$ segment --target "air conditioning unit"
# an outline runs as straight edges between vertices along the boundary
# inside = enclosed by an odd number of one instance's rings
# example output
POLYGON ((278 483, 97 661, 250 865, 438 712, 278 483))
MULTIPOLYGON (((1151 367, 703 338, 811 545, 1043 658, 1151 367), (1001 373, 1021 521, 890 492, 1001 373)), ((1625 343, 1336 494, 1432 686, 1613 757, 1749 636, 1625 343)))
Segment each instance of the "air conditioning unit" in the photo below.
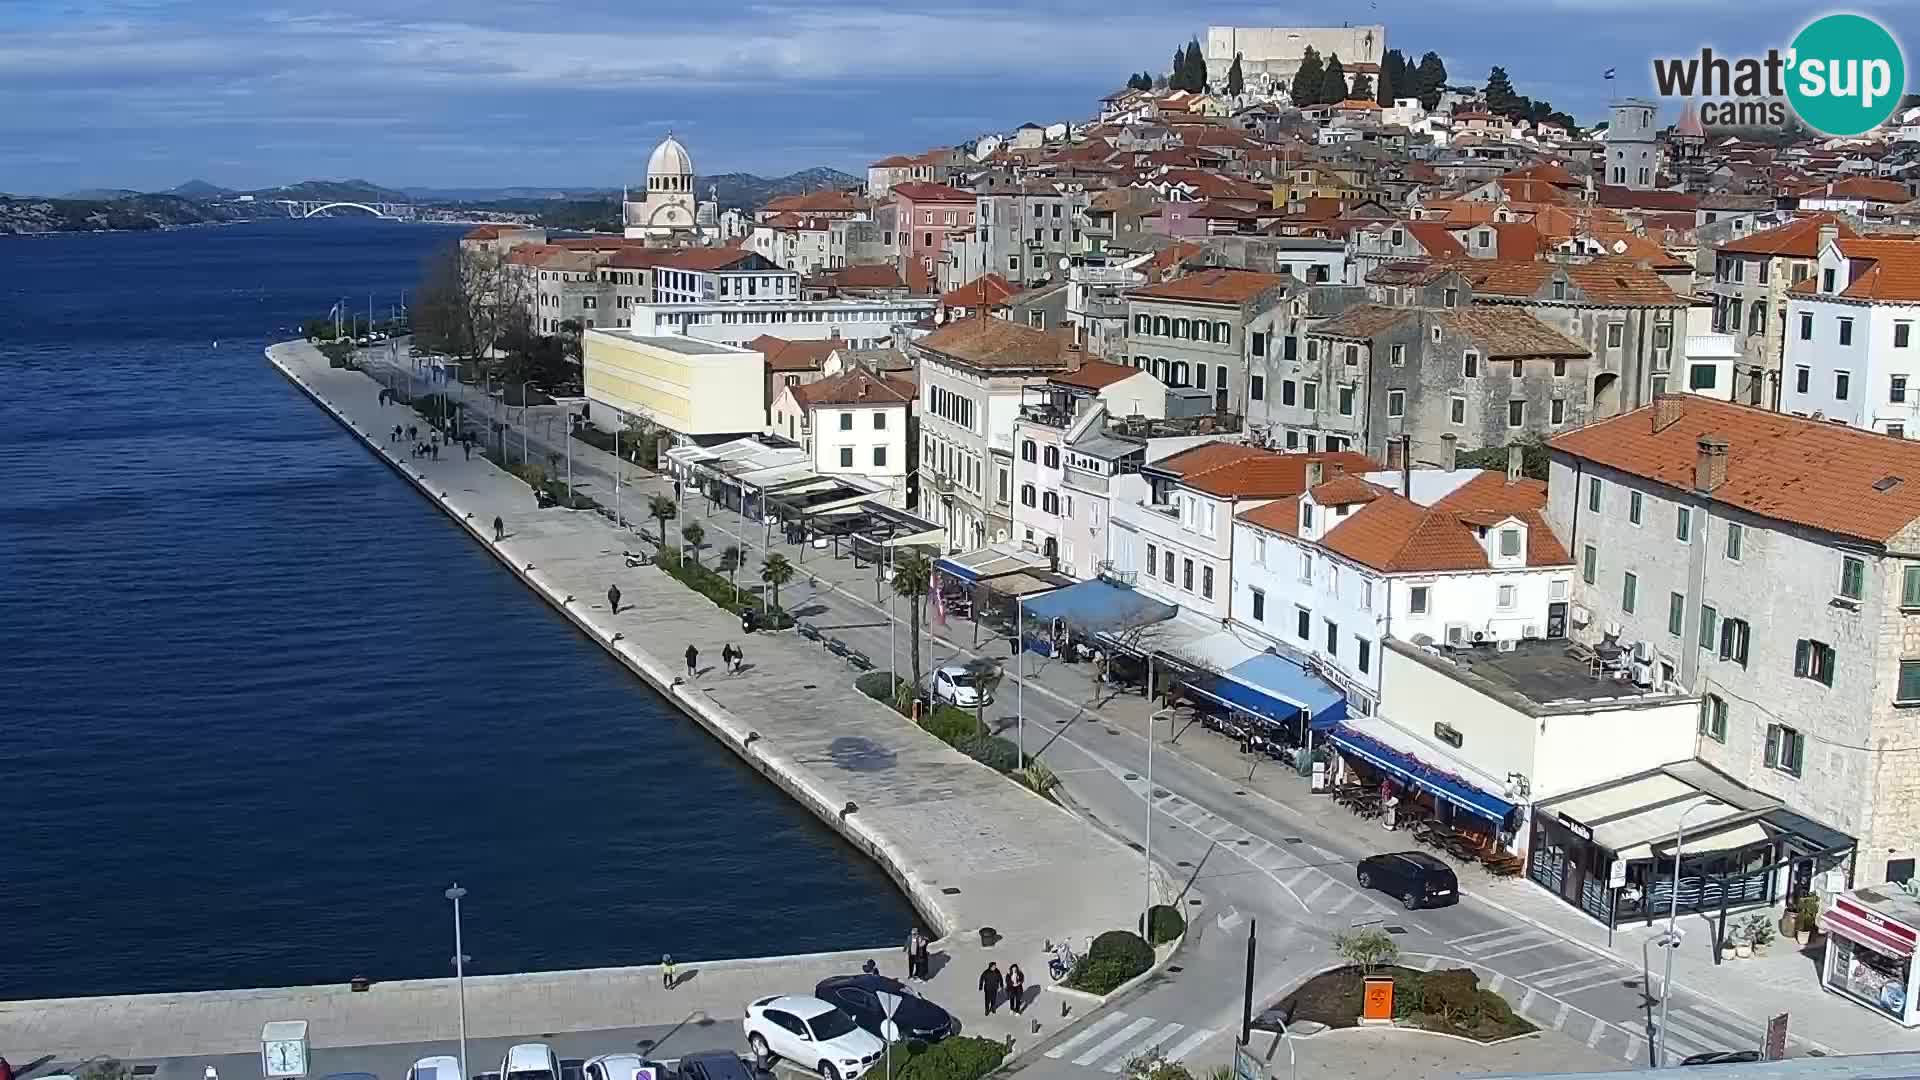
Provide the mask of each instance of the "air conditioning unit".
POLYGON ((1527 639, 1537 639, 1541 637, 1541 627, 1537 624, 1526 624, 1523 629, 1523 637, 1527 639))
POLYGON ((1009 531, 1005 529, 999 529, 995 531, 994 538, 994 543, 1006 543, 1010 537, 1009 531))
POLYGON ((1502 652, 1514 652, 1517 648, 1518 640, 1509 638, 1499 640, 1497 644, 1498 650, 1502 652))
POLYGON ((1611 639, 1617 639, 1622 632, 1622 625, 1616 620, 1609 620, 1603 628, 1603 633, 1606 638, 1611 639))
POLYGON ((1642 640, 1634 643, 1633 652, 1636 663, 1641 664, 1648 664, 1653 660, 1654 650, 1649 641, 1642 640))
POLYGON ((1570 607, 1569 614, 1571 623, 1576 627, 1586 627, 1591 621, 1591 611, 1582 605, 1575 604, 1570 607))
POLYGON ((1476 644, 1481 644, 1486 642, 1491 639, 1491 635, 1488 631, 1480 630, 1472 631, 1472 641, 1476 644))
POLYGON ((1632 681, 1637 686, 1650 689, 1653 679, 1653 669, 1650 663, 1636 662, 1632 667, 1632 681))

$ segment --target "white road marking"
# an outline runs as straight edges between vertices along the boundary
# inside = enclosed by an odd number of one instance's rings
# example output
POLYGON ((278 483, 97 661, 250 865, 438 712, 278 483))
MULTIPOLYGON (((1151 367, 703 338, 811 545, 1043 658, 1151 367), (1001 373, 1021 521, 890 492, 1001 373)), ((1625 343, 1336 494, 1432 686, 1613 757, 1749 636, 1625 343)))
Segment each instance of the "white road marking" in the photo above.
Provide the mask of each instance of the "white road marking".
POLYGON ((1529 979, 1537 985, 1558 992, 1557 988, 1574 984, 1589 982, 1598 977, 1603 977, 1608 981, 1612 981, 1620 975, 1621 969, 1609 962, 1595 959, 1581 962, 1548 978, 1529 979))
POLYGON ((1446 943, 1451 947, 1464 947, 1467 943, 1489 938, 1512 934, 1516 932, 1510 927, 1498 929, 1465 936, 1453 939, 1446 943))
POLYGON ((1571 1007, 1569 1003, 1561 1001, 1551 1026, 1555 1030, 1563 1030, 1571 1007))
POLYGON ((1086 1052, 1073 1059, 1074 1064, 1083 1066, 1090 1065, 1112 1051, 1152 1026, 1155 1021, 1151 1018, 1140 1018, 1086 1052))
POLYGON ((1302 903, 1310 907, 1321 894, 1334 885, 1332 879, 1325 877, 1318 886, 1302 897, 1302 903))
POLYGON ((1596 1017, 1593 1020, 1593 1027, 1586 1042, 1589 1048, 1597 1048, 1597 1046, 1608 1030, 1608 1026, 1596 1017))
MULTIPOLYGON (((1674 1010, 1668 1017, 1669 1040, 1682 1038, 1702 1045, 1704 1049, 1713 1050, 1742 1048, 1738 1036, 1718 1035, 1710 1034, 1691 1024, 1681 1022, 1679 1010, 1674 1010)), ((1759 1045, 1760 1037, 1753 1037, 1752 1045, 1759 1045)))
POLYGON ((1605 962, 1592 957, 1588 957, 1567 963, 1555 965, 1530 972, 1516 977, 1529 981, 1537 981, 1542 985, 1551 985, 1551 981, 1539 979, 1542 976, 1605 962))
POLYGON ((1114 1054, 1109 1062, 1101 1070, 1105 1072, 1116 1073, 1129 1061, 1152 1050, 1156 1047, 1164 1047, 1165 1042, 1183 1029, 1184 1025, 1177 1023, 1168 1023, 1159 1030, 1137 1042, 1120 1053, 1114 1054))
POLYGON ((1125 1020, 1128 1014, 1116 1011, 1098 1019, 1069 1038, 1046 1051, 1045 1056, 1058 1059, 1088 1040, 1102 1033, 1125 1020))
POLYGON ((1178 1063, 1217 1033, 1210 1029, 1200 1028, 1195 1030, 1179 1043, 1165 1051, 1165 1058, 1170 1063, 1178 1063))
POLYGON ((1495 952, 1477 954, 1476 959, 1482 961, 1489 961, 1493 959, 1558 944, 1555 940, 1546 939, 1495 952))
POLYGON ((1344 892, 1340 900, 1327 909, 1325 913, 1330 914, 1337 914, 1350 903, 1360 897, 1357 893, 1348 890, 1344 892))
POLYGON ((1619 973, 1613 972, 1597 978, 1591 978, 1586 981, 1552 988, 1554 994, 1564 996, 1587 992, 1594 990, 1619 986, 1619 973))

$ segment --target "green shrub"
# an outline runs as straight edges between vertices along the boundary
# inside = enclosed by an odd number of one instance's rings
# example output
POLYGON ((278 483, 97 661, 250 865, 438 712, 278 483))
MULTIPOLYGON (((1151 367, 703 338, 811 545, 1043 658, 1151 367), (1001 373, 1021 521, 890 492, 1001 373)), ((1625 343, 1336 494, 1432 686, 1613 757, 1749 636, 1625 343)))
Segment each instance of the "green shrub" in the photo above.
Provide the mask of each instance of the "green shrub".
POLYGON ((1511 1005, 1498 993, 1481 987, 1476 992, 1476 1007, 1474 1011, 1477 1018, 1497 1024, 1511 1023, 1515 1018, 1511 1005))
POLYGON ((1403 1019, 1412 1015, 1427 1012, 1425 985, 1425 979, 1396 979, 1393 1000, 1395 1019, 1403 1019))
POLYGON ((1050 800, 1054 799, 1053 791, 1060 785, 1060 779, 1044 764, 1030 759, 1017 775, 1018 781, 1036 793, 1050 800))
MULTIPOLYGON (((891 705, 893 698, 892 688, 889 687, 889 673, 884 671, 871 671, 857 677, 855 684, 857 689, 866 696, 874 700, 891 705)), ((894 680, 896 684, 905 680, 894 680)))
POLYGON ((1126 1061, 1123 1067, 1123 1074, 1127 1080, 1194 1080, 1193 1074, 1180 1063, 1166 1061, 1163 1047, 1155 1046, 1144 1053, 1126 1061))
POLYGON ((1069 987, 1091 993, 1104 995, 1148 970, 1152 965, 1154 956, 1152 947, 1139 935, 1127 930, 1111 930, 1095 938, 1086 955, 1082 957, 1065 981, 1069 987))
POLYGON ((971 739, 978 733, 978 724, 972 713, 950 706, 936 706, 924 721, 922 726, 937 738, 951 745, 957 745, 963 741, 971 739))
POLYGON ((1003 773, 1010 772, 1018 767, 1019 754, 1018 747, 1012 741, 996 736, 986 735, 964 738, 954 743, 955 748, 978 762, 1003 773))
POLYGON ((1399 950, 1397 942, 1384 930, 1377 928, 1366 928, 1347 933, 1335 933, 1334 942, 1336 952, 1361 968, 1365 972, 1370 972, 1375 967, 1394 963, 1398 957, 1399 950))
POLYGON ((1178 909, 1169 905, 1156 905, 1149 909, 1146 918, 1146 940, 1154 945, 1160 945, 1171 941, 1183 934, 1186 926, 1184 918, 1178 909))
POLYGON ((1464 969, 1452 969, 1428 974, 1424 980, 1423 1003, 1427 1012, 1447 1018, 1456 1023, 1468 1023, 1478 1016, 1482 1008, 1481 993, 1477 985, 1477 977, 1472 971, 1464 969))
POLYGON ((941 1041, 911 1055, 905 1067, 896 1064, 895 1073, 898 1080, 978 1080, 999 1067, 1008 1052, 1005 1044, 995 1040, 972 1036, 956 1036, 941 1041))

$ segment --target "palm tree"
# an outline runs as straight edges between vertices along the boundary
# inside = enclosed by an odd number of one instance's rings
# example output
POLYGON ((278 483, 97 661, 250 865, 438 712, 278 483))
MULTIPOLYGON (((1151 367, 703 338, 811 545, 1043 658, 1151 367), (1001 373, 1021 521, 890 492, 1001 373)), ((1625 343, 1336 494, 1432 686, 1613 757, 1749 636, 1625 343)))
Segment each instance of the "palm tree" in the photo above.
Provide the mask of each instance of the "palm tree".
POLYGON ((795 575, 795 568, 785 556, 776 552, 768 554, 763 562, 760 577, 771 589, 771 604, 769 608, 770 615, 779 609, 779 592, 781 586, 791 581, 795 575))
POLYGON ((927 593, 932 585, 933 563, 921 550, 913 549, 898 557, 894 565, 892 584, 895 594, 907 602, 910 614, 910 653, 913 678, 912 687, 916 695, 921 685, 922 674, 921 630, 927 593))
POLYGON ((975 658, 967 663, 965 667, 973 682, 976 704, 976 734, 982 736, 989 734, 984 721, 984 707, 988 697, 993 695, 1003 676, 1005 670, 997 663, 987 658, 975 658))
POLYGON ((739 601, 739 592, 736 576, 737 571, 744 561, 744 553, 739 545, 728 545, 721 553, 719 559, 719 570, 727 575, 734 588, 736 605, 739 601))
POLYGON ((666 527, 668 522, 678 516, 677 502, 665 494, 656 494, 650 497, 648 505, 648 515, 659 522, 661 542, 663 548, 666 542, 666 527))
POLYGON ((685 543, 693 549, 693 560, 697 567, 699 564, 699 551, 705 536, 704 527, 697 521, 690 521, 681 528, 681 533, 685 543))

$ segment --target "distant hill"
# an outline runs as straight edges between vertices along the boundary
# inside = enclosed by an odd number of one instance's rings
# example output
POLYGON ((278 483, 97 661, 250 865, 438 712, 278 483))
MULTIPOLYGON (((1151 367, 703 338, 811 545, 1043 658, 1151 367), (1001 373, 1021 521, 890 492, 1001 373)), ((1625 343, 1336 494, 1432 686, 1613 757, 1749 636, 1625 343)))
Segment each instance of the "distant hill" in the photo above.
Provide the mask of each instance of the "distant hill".
POLYGON ((135 194, 127 197, 107 199, 57 199, 0 197, 0 234, 25 234, 122 230, 146 230, 240 219, 246 215, 221 204, 200 203, 167 194, 135 194))
POLYGON ((213 199, 226 197, 233 193, 229 190, 199 179, 192 179, 173 188, 166 193, 190 199, 213 199))
POLYGON ((104 201, 134 197, 144 193, 131 189, 83 189, 65 193, 55 197, 60 200, 81 201, 104 201))
POLYGON ((280 199, 408 203, 415 201, 404 191, 386 188, 362 179, 333 180, 309 180, 273 188, 259 189, 247 193, 261 199, 280 199))
POLYGON ((612 198, 617 194, 618 188, 594 187, 549 187, 512 186, 496 188, 438 188, 410 187, 403 190, 417 201, 443 203, 491 202, 505 200, 550 200, 612 198))
POLYGON ((861 186, 865 180, 830 168, 816 167, 775 178, 765 178, 751 173, 732 173, 701 177, 696 182, 700 197, 706 200, 710 189, 717 189, 719 202, 722 207, 758 208, 774 197, 827 189, 842 189, 861 186))

